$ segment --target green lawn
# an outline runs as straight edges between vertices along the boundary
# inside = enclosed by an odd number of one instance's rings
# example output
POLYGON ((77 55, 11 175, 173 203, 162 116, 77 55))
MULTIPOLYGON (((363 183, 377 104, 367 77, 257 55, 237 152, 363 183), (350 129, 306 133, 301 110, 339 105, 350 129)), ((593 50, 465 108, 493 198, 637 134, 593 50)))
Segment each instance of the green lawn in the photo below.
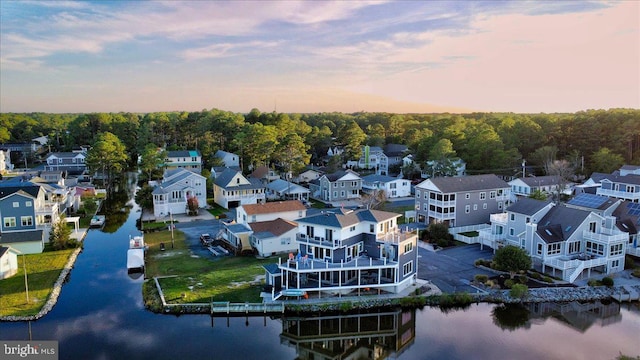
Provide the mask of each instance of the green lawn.
POLYGON ((260 260, 253 257, 240 257, 228 256, 216 259, 208 258, 192 257, 184 239, 184 233, 175 230, 175 247, 171 249, 171 236, 169 231, 156 232, 145 235, 145 241, 149 246, 146 265, 146 276, 150 278, 158 276, 176 276, 159 279, 167 303, 191 303, 216 301, 247 302, 260 302, 259 292, 262 286, 264 273, 263 264, 277 262, 277 258, 265 259, 260 260), (166 250, 160 251, 159 242, 164 242, 166 250))
POLYGON ((23 316, 34 315, 38 313, 48 298, 53 288, 54 283, 58 278, 62 269, 67 262, 70 255, 75 249, 69 249, 65 250, 45 252, 40 254, 34 254, 26 255, 26 263, 29 293, 29 304, 26 299, 23 256, 18 256, 18 260, 19 270, 17 274, 7 279, 0 280, 0 316, 23 316))
POLYGON ((211 206, 212 207, 206 210, 217 218, 221 215, 224 215, 228 210, 212 202, 211 206))

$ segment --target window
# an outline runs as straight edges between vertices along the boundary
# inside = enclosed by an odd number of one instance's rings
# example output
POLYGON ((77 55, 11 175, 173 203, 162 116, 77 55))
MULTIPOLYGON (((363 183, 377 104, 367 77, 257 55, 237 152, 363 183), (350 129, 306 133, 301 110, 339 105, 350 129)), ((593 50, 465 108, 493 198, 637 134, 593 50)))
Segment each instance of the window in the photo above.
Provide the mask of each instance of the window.
POLYGON ((473 205, 473 209, 475 212, 478 208, 478 205, 476 204, 473 205))
POLYGON ((416 198, 420 198, 420 190, 416 190, 416 198))
POLYGON ((391 183, 390 185, 390 189, 395 189, 397 188, 397 184, 395 183, 391 183))
POLYGON ((403 276, 405 276, 411 274, 413 270, 413 261, 411 261, 403 265, 403 276))
POLYGON ((496 193, 495 191, 491 191, 490 194, 490 199, 495 199, 496 197, 496 193))
POLYGON ((351 226, 350 229, 351 233, 352 232, 356 230, 356 226, 351 226))
POLYGON ((569 251, 568 249, 569 254, 573 254, 578 253, 580 252, 581 244, 580 242, 573 242, 569 243, 569 251))
POLYGON ((466 214, 470 213, 470 205, 466 205, 465 208, 465 213, 468 213, 466 214))
POLYGON ((612 261, 611 262, 611 266, 610 266, 611 268, 615 268, 619 267, 620 261, 621 260, 614 260, 612 261))
POLYGON ((291 243, 291 239, 289 238, 281 238, 281 245, 289 245, 291 243))
POLYGON ((553 255, 560 254, 561 248, 561 243, 553 243, 548 245, 548 249, 547 254, 549 255, 553 255))
POLYGON ((500 211, 503 207, 503 203, 502 202, 498 202, 498 209, 500 209, 500 211))
POLYGON ((32 226, 33 224, 33 220, 31 216, 22 216, 21 219, 21 225, 24 226, 32 226))
POLYGON ((530 217, 526 217, 526 223, 530 223, 530 217))
POLYGON ((597 232, 596 231, 596 222, 590 222, 589 225, 589 231, 593 233, 597 232))
POLYGON ((604 245, 590 241, 586 241, 586 250, 588 253, 597 255, 604 256, 604 245))
POLYGON ((537 254, 540 255, 542 254, 543 245, 540 243, 538 243, 537 246, 537 254))
POLYGON ((515 221, 515 215, 516 214, 512 213, 510 215, 510 221, 515 221))
POLYGON ((514 236, 515 234, 515 230, 514 228, 510 228, 509 230, 509 234, 510 236, 514 236))
POLYGON ((16 218, 14 217, 5 217, 4 220, 4 227, 16 227, 16 218))
POLYGON ((336 198, 337 198, 337 191, 334 191, 333 193, 333 197, 336 198))
POLYGON ((428 204, 426 203, 424 203, 423 210, 426 211, 428 210, 428 204))
POLYGON ((345 183, 343 182, 341 182, 341 187, 345 187, 345 183))
POLYGON ((13 206, 14 208, 18 208, 19 206, 19 202, 13 202, 13 206))
POLYGON ((370 224, 370 228, 369 232, 372 233, 376 232, 375 231, 375 226, 374 224, 370 224))
POLYGON ((341 197, 343 197, 344 199, 345 195, 345 191, 341 191, 341 197))
POLYGON ((479 196, 480 200, 486 200, 486 192, 480 192, 479 196))
POLYGON ((412 251, 413 249, 413 243, 407 243, 406 245, 405 243, 404 249, 404 253, 407 253, 412 251))
POLYGON ((32 201, 26 201, 25 204, 26 207, 32 207, 32 201))
POLYGON ((483 209, 487 209, 488 206, 487 203, 483 203, 483 209))
POLYGON ((611 245, 610 250, 610 256, 621 255, 623 252, 623 244, 614 244, 616 245, 611 245))
POLYGON ((470 199, 470 193, 466 193, 465 195, 465 199, 470 199))

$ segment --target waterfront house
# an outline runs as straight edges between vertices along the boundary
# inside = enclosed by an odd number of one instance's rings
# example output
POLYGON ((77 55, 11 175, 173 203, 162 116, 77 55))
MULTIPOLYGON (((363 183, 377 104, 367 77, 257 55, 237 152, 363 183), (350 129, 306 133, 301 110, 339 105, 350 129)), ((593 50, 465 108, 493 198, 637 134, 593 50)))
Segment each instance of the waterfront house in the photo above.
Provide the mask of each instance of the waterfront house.
POLYGON ((214 192, 214 202, 226 209, 235 208, 241 205, 262 203, 266 201, 265 188, 259 179, 249 178, 244 177, 240 171, 228 168, 215 177, 213 188, 214 192))
POLYGON ((0 280, 11 277, 16 274, 18 270, 17 253, 13 248, 4 246, 0 246, 0 280))
POLYGON ((251 247, 258 257, 266 257, 279 254, 288 253, 297 250, 297 245, 295 240, 298 227, 297 223, 280 218, 274 220, 250 223, 251 234, 249 236, 249 240, 251 247))
POLYGON ((371 193, 375 191, 384 191, 386 198, 394 198, 411 196, 411 184, 409 180, 405 179, 392 177, 384 175, 373 174, 362 177, 362 192, 371 193))
POLYGON ((164 166, 166 170, 181 169, 185 169, 201 175, 202 167, 202 156, 198 150, 180 150, 178 151, 166 151, 167 156, 166 157, 164 166))
POLYGON ((45 238, 44 233, 47 224, 57 220, 58 213, 55 204, 46 204, 44 191, 40 186, 30 183, 24 183, 19 186, 9 186, 0 183, 0 246, 10 246, 24 254, 40 253, 43 251, 45 238))
POLYGON ((596 194, 606 196, 627 200, 638 203, 640 200, 640 175, 632 174, 624 175, 624 176, 617 174, 610 174, 603 177, 600 181, 600 187, 596 189, 596 194))
POLYGON ((502 211, 508 203, 510 196, 510 186, 494 174, 460 177, 443 177, 428 179, 417 185, 415 191, 415 205, 418 221, 422 223, 446 223, 450 227, 459 227, 489 223, 491 214, 502 211))
POLYGON ((417 268, 417 232, 406 231, 399 227, 397 221, 400 215, 395 213, 366 209, 354 210, 334 209, 336 211, 326 212, 298 219, 297 252, 289 255, 289 259, 265 266, 266 272, 266 284, 272 286, 272 295, 274 299, 293 291, 317 293, 342 294, 375 291, 399 292, 411 285, 415 284, 417 268))
MULTIPOLYGON (((624 256, 629 237, 628 233, 620 230, 616 225, 616 218, 607 211, 599 213, 584 209, 586 203, 575 202, 565 205, 525 198, 509 207, 504 213, 491 215, 491 228, 478 231, 481 240, 490 240, 484 244, 490 244, 494 249, 503 245, 514 245, 525 249, 531 256, 535 267, 539 268, 544 272, 549 268, 555 276, 557 270, 565 281, 573 282, 586 272, 588 278, 594 269, 606 275, 624 270, 624 256)), ((599 199, 588 199, 597 208, 609 201, 605 196, 599 199), (596 204, 595 200, 602 201, 596 204)), ((612 205, 607 208, 613 209, 612 205)), ((584 194, 590 196, 596 195, 584 194)))
POLYGON ((199 209, 206 207, 206 178, 196 173, 186 169, 165 170, 162 182, 154 188, 152 193, 153 199, 154 217, 164 217, 170 214, 184 214, 188 213, 188 199, 194 197, 197 199, 199 209))
POLYGON ((290 200, 288 201, 280 201, 255 204, 247 204, 239 206, 236 210, 236 222, 242 224, 247 224, 257 222, 272 221, 279 218, 291 221, 304 217, 306 217, 307 209, 299 200, 290 200))
POLYGON ((344 171, 340 171, 330 174, 326 174, 322 176, 317 180, 310 182, 311 196, 326 202, 331 202, 354 199, 360 198, 360 192, 362 188, 362 180, 356 172, 349 170, 344 171))

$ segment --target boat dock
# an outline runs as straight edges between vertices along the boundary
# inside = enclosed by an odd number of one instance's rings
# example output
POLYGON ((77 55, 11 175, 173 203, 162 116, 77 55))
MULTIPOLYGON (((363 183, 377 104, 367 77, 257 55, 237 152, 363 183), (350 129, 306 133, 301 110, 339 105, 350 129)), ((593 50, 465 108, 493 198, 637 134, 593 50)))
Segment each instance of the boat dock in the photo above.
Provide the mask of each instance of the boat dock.
POLYGON ((622 287, 622 291, 611 296, 612 299, 618 302, 627 302, 636 301, 640 300, 640 293, 637 291, 632 287, 627 285, 623 285, 622 287))

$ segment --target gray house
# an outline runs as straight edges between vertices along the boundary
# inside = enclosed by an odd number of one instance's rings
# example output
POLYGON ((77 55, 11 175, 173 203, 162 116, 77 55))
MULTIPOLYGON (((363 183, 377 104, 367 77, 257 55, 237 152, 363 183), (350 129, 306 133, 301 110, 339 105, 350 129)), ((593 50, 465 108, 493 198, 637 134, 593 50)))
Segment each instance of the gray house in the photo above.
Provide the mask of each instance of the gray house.
POLYGON ((360 192, 362 189, 362 180, 357 173, 350 170, 340 171, 322 176, 317 180, 310 182, 311 196, 320 200, 330 202, 354 199, 360 198, 360 192))
POLYGON ((504 181, 495 175, 491 174, 460 177, 446 177, 427 179, 416 186, 415 194, 416 215, 419 221, 427 224, 434 223, 446 223, 451 227, 457 227, 481 224, 490 222, 490 215, 497 212, 502 212, 509 200, 510 194, 510 186, 504 181))

